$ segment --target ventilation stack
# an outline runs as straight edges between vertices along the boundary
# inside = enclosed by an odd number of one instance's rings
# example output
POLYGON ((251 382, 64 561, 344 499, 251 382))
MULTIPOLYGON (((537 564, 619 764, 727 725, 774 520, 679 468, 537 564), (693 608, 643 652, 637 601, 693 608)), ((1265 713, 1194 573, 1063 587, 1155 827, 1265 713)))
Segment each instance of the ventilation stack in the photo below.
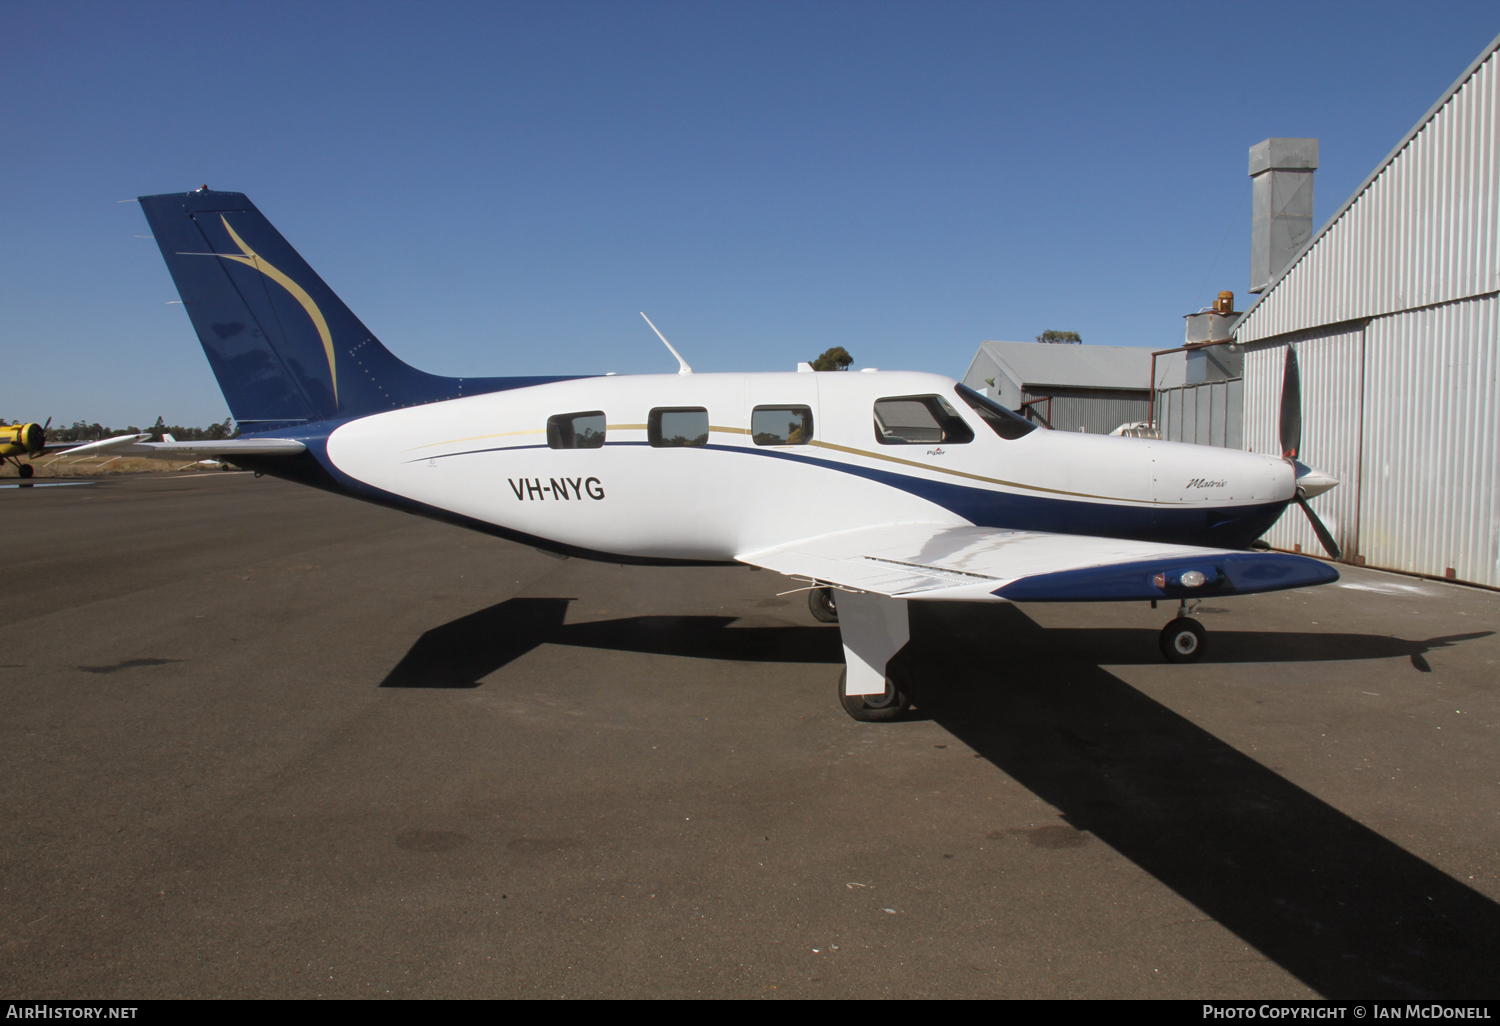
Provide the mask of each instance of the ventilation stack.
POLYGON ((1313 176, 1318 164, 1318 140, 1314 138, 1269 138, 1249 149, 1249 173, 1253 182, 1252 247, 1249 292, 1258 294, 1270 285, 1311 237, 1313 229, 1313 176))

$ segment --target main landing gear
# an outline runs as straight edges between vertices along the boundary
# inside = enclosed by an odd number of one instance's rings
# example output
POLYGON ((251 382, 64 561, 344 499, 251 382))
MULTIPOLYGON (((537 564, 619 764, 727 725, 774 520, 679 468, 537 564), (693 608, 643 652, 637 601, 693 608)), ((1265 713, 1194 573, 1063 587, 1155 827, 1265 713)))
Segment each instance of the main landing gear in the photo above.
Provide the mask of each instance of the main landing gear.
MULTIPOLYGON (((906 686, 902 663, 894 657, 908 642, 910 637, 907 600, 860 592, 840 591, 835 609, 832 593, 828 594, 824 611, 832 614, 839 625, 846 666, 839 679, 838 694, 841 705, 850 716, 862 722, 891 722, 899 719, 911 706, 910 693, 906 686)), ((818 589, 811 593, 810 608, 821 621, 818 589)))
POLYGON ((910 697, 890 675, 885 676, 885 691, 879 694, 851 695, 847 692, 848 668, 840 674, 838 690, 840 702, 847 713, 854 719, 864 722, 893 722, 909 710, 911 703, 910 697))
POLYGON ((828 587, 815 587, 809 591, 808 596, 809 609, 815 619, 823 623, 839 623, 838 614, 834 590, 828 587))
POLYGON ((1178 616, 1164 626, 1159 637, 1159 647, 1163 655, 1168 661, 1176 663, 1187 663, 1199 661, 1203 653, 1207 633, 1203 626, 1189 615, 1192 611, 1186 600, 1182 600, 1178 616))
POLYGON ((29 463, 18 463, 18 476, 23 479, 28 479, 34 476, 34 467, 29 463))

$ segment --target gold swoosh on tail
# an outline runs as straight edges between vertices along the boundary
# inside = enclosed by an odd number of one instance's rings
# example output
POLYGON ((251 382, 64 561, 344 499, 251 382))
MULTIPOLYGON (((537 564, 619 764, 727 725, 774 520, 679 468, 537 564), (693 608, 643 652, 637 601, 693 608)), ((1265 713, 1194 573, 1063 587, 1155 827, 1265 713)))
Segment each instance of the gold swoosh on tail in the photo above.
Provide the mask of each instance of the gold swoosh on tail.
POLYGON ((221 214, 221 221, 233 240, 239 247, 243 255, 215 254, 225 259, 234 260, 259 271, 279 284, 297 300, 310 317, 322 341, 331 375, 336 407, 338 402, 335 355, 330 332, 325 319, 317 305, 306 291, 289 277, 250 249, 221 214))

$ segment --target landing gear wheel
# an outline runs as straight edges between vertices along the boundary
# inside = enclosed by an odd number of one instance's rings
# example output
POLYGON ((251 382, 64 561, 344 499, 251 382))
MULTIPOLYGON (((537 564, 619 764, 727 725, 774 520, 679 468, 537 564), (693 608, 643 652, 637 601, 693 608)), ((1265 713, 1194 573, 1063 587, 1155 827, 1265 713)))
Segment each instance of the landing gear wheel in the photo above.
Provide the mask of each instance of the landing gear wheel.
POLYGON ((891 722, 900 718, 911 706, 910 697, 902 691, 899 685, 888 677, 885 682, 886 691, 879 695, 847 695, 847 667, 839 678, 838 691, 841 704, 850 716, 862 722, 891 722))
POLYGON ((808 606, 815 619, 823 623, 838 623, 839 621, 833 589, 825 587, 811 589, 809 593, 808 606))
POLYGON ((31 478, 34 474, 34 468, 31 464, 27 463, 18 465, 18 476, 21 478, 31 478))
POLYGON ((1204 648, 1206 632, 1199 622, 1187 617, 1178 617, 1170 622, 1162 629, 1159 639, 1159 646, 1162 653, 1168 661, 1176 663, 1196 662, 1201 658, 1204 648))

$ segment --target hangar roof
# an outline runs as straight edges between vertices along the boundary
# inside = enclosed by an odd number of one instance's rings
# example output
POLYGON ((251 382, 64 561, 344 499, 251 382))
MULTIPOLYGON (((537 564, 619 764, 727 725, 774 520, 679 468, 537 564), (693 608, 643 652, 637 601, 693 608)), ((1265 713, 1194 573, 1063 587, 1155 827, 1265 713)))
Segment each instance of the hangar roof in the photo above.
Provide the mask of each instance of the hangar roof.
POLYGON ((1459 77, 1249 307, 1232 327, 1241 344, 1304 329, 1442 304, 1500 289, 1500 248, 1494 226, 1495 211, 1500 204, 1500 143, 1494 130, 1495 108, 1500 99, 1500 37, 1496 37, 1459 77))
POLYGON ((997 341, 984 341, 980 347, 980 353, 986 353, 1014 384, 1029 390, 1040 387, 1103 389, 1143 391, 1148 390, 1151 371, 1151 350, 1142 348, 997 341))

